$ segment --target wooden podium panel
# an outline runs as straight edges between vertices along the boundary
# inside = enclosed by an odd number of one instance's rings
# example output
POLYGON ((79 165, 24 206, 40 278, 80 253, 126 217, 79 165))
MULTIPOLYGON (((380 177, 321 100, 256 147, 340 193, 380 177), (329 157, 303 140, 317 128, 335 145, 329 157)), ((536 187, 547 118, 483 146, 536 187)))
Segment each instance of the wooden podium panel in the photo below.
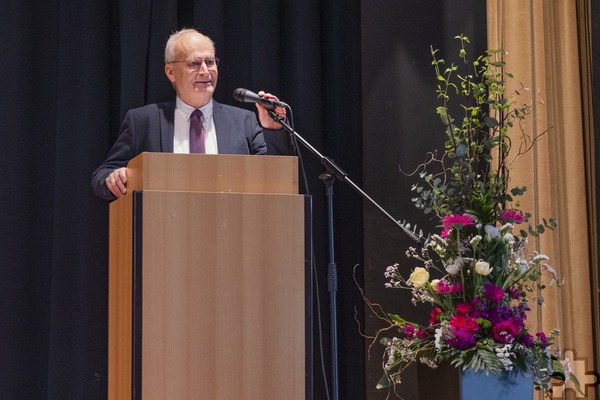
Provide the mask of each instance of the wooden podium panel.
POLYGON ((112 203, 110 209, 109 294, 109 399, 164 400, 233 399, 256 400, 305 400, 306 396, 305 265, 304 196, 292 194, 138 190, 112 203))
POLYGON ((108 345, 109 349, 108 360, 108 398, 112 400, 132 398, 133 342, 133 255, 134 251, 133 240, 133 195, 128 195, 123 198, 110 204, 109 225, 110 229, 109 242, 109 324, 108 345))
POLYGON ((222 192, 267 193, 293 194, 298 192, 297 158, 286 156, 259 156, 212 154, 143 153, 130 161, 128 165, 128 190, 161 190, 184 191, 222 192))

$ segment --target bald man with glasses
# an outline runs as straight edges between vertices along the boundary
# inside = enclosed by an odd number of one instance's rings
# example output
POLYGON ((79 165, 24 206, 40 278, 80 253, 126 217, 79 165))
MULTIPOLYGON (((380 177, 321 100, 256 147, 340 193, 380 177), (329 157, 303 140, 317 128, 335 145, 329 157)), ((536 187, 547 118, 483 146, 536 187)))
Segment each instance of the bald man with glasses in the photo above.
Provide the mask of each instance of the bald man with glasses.
MULTIPOLYGON (((218 78, 219 59, 215 56, 215 46, 210 38, 193 29, 184 29, 172 34, 168 40, 165 49, 165 73, 176 92, 176 99, 168 102, 151 104, 128 111, 122 124, 119 137, 103 163, 93 173, 92 186, 96 195, 109 201, 127 195, 127 162, 142 152, 204 153, 211 154, 271 154, 286 155, 293 154, 293 149, 282 126, 270 117, 266 108, 257 103, 259 124, 254 113, 248 110, 219 103, 212 99, 218 78)), ((277 100, 276 96, 260 91, 259 95, 269 99, 277 100)), ((285 109, 277 107, 274 112, 285 117, 285 109)))

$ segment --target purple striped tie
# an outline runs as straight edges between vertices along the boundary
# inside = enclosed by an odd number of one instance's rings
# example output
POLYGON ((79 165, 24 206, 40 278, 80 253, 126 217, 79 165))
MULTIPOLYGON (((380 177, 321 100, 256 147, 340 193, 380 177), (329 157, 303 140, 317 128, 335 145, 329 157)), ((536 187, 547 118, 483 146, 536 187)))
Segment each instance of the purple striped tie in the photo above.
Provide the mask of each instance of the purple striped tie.
POLYGON ((202 123, 202 118, 203 114, 198 108, 192 112, 190 119, 190 130, 189 135, 190 153, 205 153, 205 145, 206 133, 202 123))

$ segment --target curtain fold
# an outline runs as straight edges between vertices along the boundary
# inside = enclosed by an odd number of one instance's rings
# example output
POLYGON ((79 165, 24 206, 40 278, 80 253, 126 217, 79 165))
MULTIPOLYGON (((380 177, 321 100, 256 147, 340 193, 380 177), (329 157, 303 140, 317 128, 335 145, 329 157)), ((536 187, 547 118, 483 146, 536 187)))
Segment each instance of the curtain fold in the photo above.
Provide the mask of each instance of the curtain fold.
MULTIPOLYGON (((558 222, 558 230, 547 232, 539 238, 530 238, 530 247, 550 257, 549 263, 564 281, 560 288, 548 287, 541 292, 545 302, 543 307, 533 310, 529 320, 546 332, 558 327, 561 332, 558 343, 571 359, 571 366, 581 382, 588 382, 587 371, 596 370, 598 331, 595 332, 598 298, 594 283, 597 269, 595 250, 595 228, 594 169, 590 95, 591 85, 589 70, 589 27, 585 27, 585 2, 541 1, 488 0, 488 48, 505 49, 506 70, 516 77, 510 84, 511 89, 520 91, 519 102, 530 103, 532 112, 523 127, 525 134, 538 140, 533 149, 513 163, 511 169, 511 186, 525 186, 529 189, 520 201, 522 209, 533 214, 535 224, 542 223, 542 218, 555 217, 558 222), (529 90, 520 90, 521 83, 529 90)), ((519 142, 520 130, 512 129, 513 144, 519 142)), ((595 388, 588 388, 588 398, 599 398, 595 388)), ((564 388, 555 388, 555 396, 559 397, 564 388)))

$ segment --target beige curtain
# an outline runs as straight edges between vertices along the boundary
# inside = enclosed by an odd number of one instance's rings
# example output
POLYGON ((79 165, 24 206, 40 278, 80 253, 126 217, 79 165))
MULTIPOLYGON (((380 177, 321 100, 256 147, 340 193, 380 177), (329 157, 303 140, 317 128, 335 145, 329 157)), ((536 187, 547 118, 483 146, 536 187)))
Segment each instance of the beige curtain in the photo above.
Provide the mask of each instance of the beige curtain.
MULTIPOLYGON (((521 82, 528 90, 520 90, 520 101, 530 103, 533 111, 524 126, 525 132, 533 137, 541 136, 533 149, 511 165, 511 186, 527 186, 527 192, 521 201, 521 209, 531 212, 538 223, 544 218, 555 217, 559 225, 557 230, 548 232, 537 239, 531 238, 530 245, 550 257, 549 263, 565 281, 561 288, 546 288, 542 292, 546 304, 540 309, 534 310, 529 318, 530 324, 547 332, 557 327, 561 332, 558 343, 571 358, 572 368, 583 385, 594 382, 596 378, 587 371, 598 371, 596 360, 600 359, 598 352, 598 302, 594 184, 594 160, 593 127, 591 123, 591 95, 589 21, 589 1, 555 0, 488 0, 488 48, 506 50, 506 70, 514 74, 513 89, 518 89, 521 82)), ((576 399, 575 394, 563 387, 555 387, 555 398, 576 399)), ((587 399, 600 399, 598 388, 587 388, 587 399)), ((512 132, 515 142, 520 132, 512 132)))

